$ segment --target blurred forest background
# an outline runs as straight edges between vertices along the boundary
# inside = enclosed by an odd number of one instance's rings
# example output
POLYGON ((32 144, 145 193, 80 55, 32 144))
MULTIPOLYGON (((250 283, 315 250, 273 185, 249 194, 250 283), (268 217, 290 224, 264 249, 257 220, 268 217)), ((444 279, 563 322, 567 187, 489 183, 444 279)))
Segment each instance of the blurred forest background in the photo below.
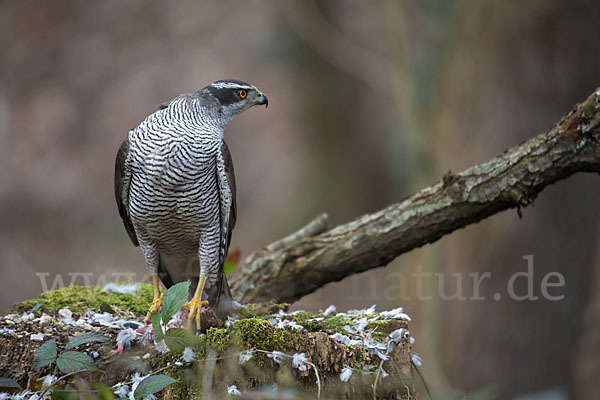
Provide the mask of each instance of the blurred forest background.
MULTIPOLYGON (((596 1, 523 0, 333 1, 51 1, 0 1, 0 305, 3 310, 18 301, 34 297, 43 289, 39 275, 46 273, 49 287, 59 273, 67 284, 74 273, 91 273, 91 284, 125 270, 141 281, 148 277, 139 249, 132 247, 118 216, 113 195, 113 159, 123 137, 161 103, 183 92, 194 91, 219 78, 235 78, 254 83, 270 97, 269 109, 253 109, 232 122, 225 133, 235 162, 238 186, 238 220, 232 243, 246 254, 294 231, 321 212, 327 212, 333 226, 397 201, 440 179, 448 169, 456 172, 485 160, 551 126, 574 105, 600 86, 600 4, 596 1)), ((293 307, 316 310, 333 303, 341 310, 377 305, 379 309, 402 306, 414 318, 410 328, 417 341, 414 348, 424 359, 423 374, 440 399, 506 399, 595 399, 600 391, 600 177, 579 174, 546 190, 519 220, 516 211, 505 212, 396 259, 391 265, 331 284, 297 302, 293 307), (457 291, 452 273, 491 272, 480 288, 485 301, 417 300, 412 275, 420 267, 423 272, 444 273, 448 294, 457 291), (492 300, 492 293, 505 293, 508 277, 527 268, 523 256, 534 255, 536 291, 544 274, 557 270, 565 277, 565 287, 552 292, 566 295, 562 301, 492 300), (406 291, 397 291, 398 277, 405 277, 406 291)))

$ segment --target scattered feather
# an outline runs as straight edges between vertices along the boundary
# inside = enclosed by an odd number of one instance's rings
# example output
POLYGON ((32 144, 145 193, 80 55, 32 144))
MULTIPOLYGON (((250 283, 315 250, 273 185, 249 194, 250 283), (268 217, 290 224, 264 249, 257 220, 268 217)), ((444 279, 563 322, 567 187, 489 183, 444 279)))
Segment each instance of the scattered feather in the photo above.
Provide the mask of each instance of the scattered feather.
POLYGON ((401 342, 403 338, 404 339, 408 338, 410 334, 409 335, 409 331, 403 328, 401 328, 393 331, 388 335, 389 339, 397 344, 401 342))
POLYGON ((336 341, 345 345, 350 345, 351 343, 351 339, 347 336, 340 333, 336 333, 332 335, 329 336, 336 341))
POLYGON ((242 365, 244 364, 251 359, 252 359, 254 352, 254 350, 249 350, 245 352, 239 354, 239 364, 242 365))
POLYGON ((195 360, 195 354, 192 348, 190 347, 186 347, 183 352, 182 357, 183 361, 187 363, 191 362, 195 360))
POLYGON ((278 364, 282 364, 282 363, 284 360, 285 354, 279 351, 273 351, 273 352, 266 355, 278 364))
POLYGON ((117 336, 117 343, 123 345, 123 347, 127 348, 128 347, 132 344, 134 340, 138 339, 138 335, 135 330, 134 330, 130 328, 125 328, 120 331, 117 336))
POLYGON ((422 363, 423 361, 419 355, 415 353, 411 353, 411 359, 413 363, 417 366, 422 366, 422 363))
POLYGON ((370 307, 365 309, 352 310, 348 310, 348 314, 351 315, 370 315, 374 314, 376 309, 376 305, 375 304, 370 307))
POLYGON ((231 316, 227 316, 227 321, 225 322, 225 326, 228 327, 229 327, 233 326, 236 320, 238 319, 237 316, 233 317, 231 316))
POLYGON ((46 388, 50 386, 56 382, 58 378, 56 376, 52 375, 48 375, 43 379, 42 384, 42 388, 46 388))
POLYGON ((154 334, 153 329, 151 325, 150 325, 139 329, 135 331, 139 333, 141 332, 140 344, 144 347, 149 347, 153 345, 154 343, 154 334))
POLYGON ((52 321, 52 317, 44 313, 39 317, 34 319, 33 318, 33 322, 37 322, 40 324, 44 324, 48 323, 52 321))
POLYGON ((167 325, 169 326, 173 326, 178 327, 182 326, 183 322, 182 318, 182 314, 181 310, 179 311, 177 311, 168 322, 167 325))
POLYGON ((122 398, 127 398, 129 395, 130 391, 129 386, 123 383, 116 384, 118 385, 113 386, 113 392, 117 397, 122 398))
POLYGON ((327 316, 331 314, 336 312, 336 306, 334 305, 330 305, 330 306, 326 308, 326 309, 323 313, 324 316, 327 316))
POLYGON ((21 317, 22 320, 25 321, 31 320, 35 318, 35 315, 32 313, 24 312, 21 317))
POLYGON ((160 343, 156 343, 155 348, 156 350, 162 354, 168 353, 170 349, 168 347, 163 339, 160 343))
POLYGON ((241 392, 238 389, 236 385, 231 385, 227 387, 227 391, 228 395, 233 396, 241 396, 241 392))
POLYGON ((385 361, 389 360, 389 357, 385 354, 380 351, 381 350, 376 349, 375 352, 375 353, 380 359, 385 361))
POLYGON ((346 365, 342 370, 340 376, 340 380, 343 382, 347 382, 350 378, 353 372, 352 368, 346 365))
POLYGON ((292 364, 294 368, 296 368, 300 371, 305 371, 308 369, 308 365, 306 364, 308 361, 307 357, 306 357, 305 353, 295 353, 293 356, 292 364))
POLYGON ((301 330, 305 327, 292 320, 279 320, 275 325, 276 328, 281 329, 286 329, 284 328, 289 327, 293 330, 301 330))
POLYGON ((411 319, 407 314, 403 312, 403 308, 399 307, 388 311, 384 311, 380 312, 380 314, 383 318, 390 319, 402 319, 407 321, 411 321, 411 319))
POLYGON ((139 372, 135 372, 131 377, 131 378, 133 385, 131 389, 131 393, 132 391, 133 393, 139 384, 146 376, 142 376, 139 372))
POLYGON ((131 295, 135 295, 140 288, 140 285, 136 283, 117 285, 113 282, 109 282, 111 283, 106 284, 102 290, 119 294, 131 295))
POLYGON ((91 313, 88 311, 89 318, 92 323, 96 323, 103 326, 112 327, 114 324, 114 319, 112 315, 111 314, 107 312, 101 313, 96 313, 92 311, 91 313))
POLYGON ((360 318, 357 322, 355 326, 355 329, 359 332, 364 332, 365 329, 368 324, 368 322, 366 318, 360 318))
POLYGON ((13 394, 12 397, 13 400, 23 400, 31 398, 28 396, 33 393, 31 390, 27 389, 23 391, 22 392, 13 394))
POLYGON ((30 336, 30 340, 35 341, 43 341, 45 336, 43 333, 39 333, 35 334, 31 334, 30 336))

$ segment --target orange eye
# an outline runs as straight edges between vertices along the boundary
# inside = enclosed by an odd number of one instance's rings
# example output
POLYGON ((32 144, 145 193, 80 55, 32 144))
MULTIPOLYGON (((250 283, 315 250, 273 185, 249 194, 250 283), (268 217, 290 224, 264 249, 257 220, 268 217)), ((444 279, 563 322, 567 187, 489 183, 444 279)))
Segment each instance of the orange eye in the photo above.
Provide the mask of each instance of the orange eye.
POLYGON ((237 93, 239 93, 240 98, 244 99, 247 95, 247 94, 246 90, 241 90, 237 93))

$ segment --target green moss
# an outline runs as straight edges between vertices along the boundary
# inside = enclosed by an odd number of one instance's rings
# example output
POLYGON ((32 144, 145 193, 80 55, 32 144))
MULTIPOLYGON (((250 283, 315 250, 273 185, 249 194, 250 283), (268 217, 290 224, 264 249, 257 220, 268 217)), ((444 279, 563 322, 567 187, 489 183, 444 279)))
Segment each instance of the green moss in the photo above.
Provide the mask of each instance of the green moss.
POLYGON ((283 303, 279 304, 271 301, 267 303, 261 304, 247 304, 241 307, 238 313, 240 319, 255 318, 268 318, 271 314, 275 314, 282 310, 286 310, 289 305, 288 303, 283 303))
POLYGON ((196 375, 192 366, 179 366, 173 365, 176 361, 181 361, 181 352, 168 352, 164 354, 156 354, 151 358, 149 363, 153 371, 170 365, 172 366, 162 373, 164 373, 179 381, 169 386, 167 390, 168 390, 170 394, 169 398, 176 399, 185 399, 198 398, 199 394, 199 386, 194 384, 194 378, 196 375))
POLYGON ((285 330, 275 328, 269 321, 258 318, 249 318, 235 321, 232 330, 232 335, 236 336, 242 344, 248 347, 269 351, 277 350, 284 351, 291 348, 291 333, 285 330))
POLYGON ((361 369, 366 365, 368 364, 366 357, 366 353, 362 349, 358 349, 354 348, 351 346, 345 346, 347 347, 347 351, 351 353, 352 354, 353 366, 354 369, 361 369))
POLYGON ((333 333, 339 332, 340 333, 346 333, 345 326, 349 324, 349 321, 342 316, 330 316, 325 319, 321 322, 325 329, 329 330, 333 333))
POLYGON ((224 351, 230 347, 231 341, 229 333, 227 329, 210 328, 206 332, 203 339, 205 344, 211 348, 220 351, 224 351))
POLYGON ((88 309, 92 309, 96 311, 100 311, 100 307, 104 303, 124 311, 129 311, 139 316, 145 315, 152 301, 153 293, 152 285, 147 284, 142 284, 136 295, 128 295, 102 291, 102 286, 71 286, 61 289, 49 291, 40 294, 39 299, 33 299, 20 303, 15 306, 15 310, 21 312, 30 310, 34 306, 41 300, 43 307, 48 310, 56 310, 66 307, 75 312, 84 312, 88 309))

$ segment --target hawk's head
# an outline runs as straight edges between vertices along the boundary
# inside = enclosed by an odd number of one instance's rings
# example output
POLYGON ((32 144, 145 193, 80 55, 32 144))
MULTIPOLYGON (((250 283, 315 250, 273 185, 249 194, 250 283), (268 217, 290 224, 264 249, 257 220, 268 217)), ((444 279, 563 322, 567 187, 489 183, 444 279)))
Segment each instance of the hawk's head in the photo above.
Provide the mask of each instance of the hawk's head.
POLYGON ((268 98, 254 86, 243 81, 231 80, 219 80, 203 88, 200 92, 204 95, 216 100, 224 117, 229 119, 255 105, 263 105, 268 106, 268 98))

